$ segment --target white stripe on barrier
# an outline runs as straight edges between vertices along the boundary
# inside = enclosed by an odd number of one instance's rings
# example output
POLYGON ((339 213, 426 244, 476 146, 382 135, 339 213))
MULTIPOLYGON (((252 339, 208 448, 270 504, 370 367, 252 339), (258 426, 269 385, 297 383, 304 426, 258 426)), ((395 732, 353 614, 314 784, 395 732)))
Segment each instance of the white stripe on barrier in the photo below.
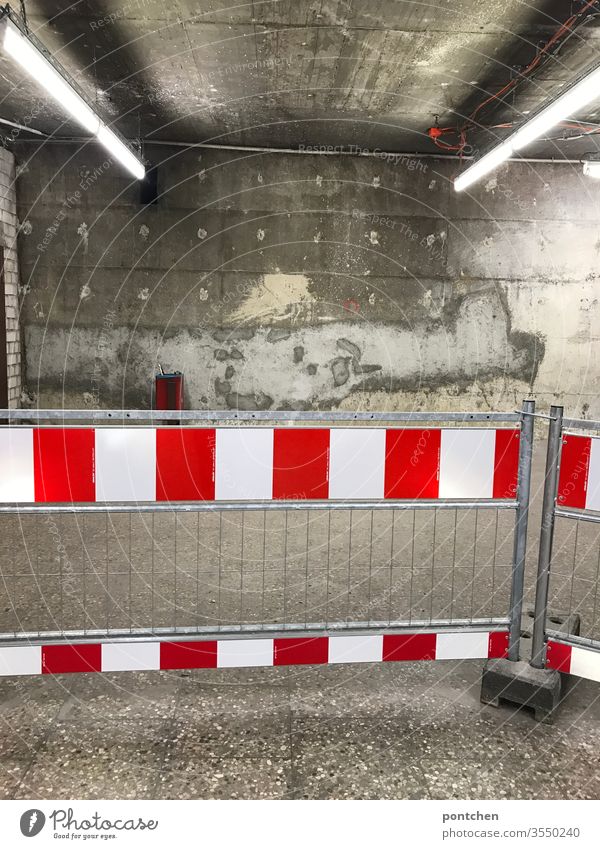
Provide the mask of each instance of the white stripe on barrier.
POLYGON ((101 667, 103 672, 156 670, 160 670, 160 642, 125 642, 123 643, 108 643, 102 644, 101 667))
POLYGON ((480 659, 488 657, 488 648, 489 634, 481 632, 466 633, 440 633, 437 635, 436 648, 436 660, 480 659))
POLYGON ((570 674, 595 681, 600 683, 600 652, 585 649, 574 645, 571 650, 570 674))
POLYGON ((156 430, 148 428, 97 428, 95 433, 96 481, 96 502, 140 501, 154 501, 156 497, 156 430))
POLYGON ((263 639, 247 640, 220 640, 217 645, 217 667, 231 668, 242 667, 274 666, 274 646, 273 639, 263 639))
POLYGON ((331 428, 330 433, 329 497, 333 499, 382 499, 384 495, 384 482, 386 431, 381 428, 331 428))
POLYGON ((442 430, 441 437, 439 498, 493 498, 495 446, 496 431, 491 429, 467 429, 447 428, 442 430))
POLYGON ((591 437, 591 443, 589 465, 587 483, 587 487, 585 507, 591 510, 600 510, 600 439, 591 437))
POLYGON ((383 635, 363 635, 361 636, 342 636, 329 638, 329 664, 382 662, 383 652, 383 635))
POLYGON ((33 428, 13 428, 0 428, 0 502, 31 502, 35 501, 34 478, 33 428))
POLYGON ((42 646, 17 646, 0 648, 0 676, 32 675, 41 674, 42 664, 42 646))
POLYGON ((273 428, 235 428, 225 428, 216 430, 216 456, 215 495, 216 500, 268 500, 272 498, 273 469, 273 428))

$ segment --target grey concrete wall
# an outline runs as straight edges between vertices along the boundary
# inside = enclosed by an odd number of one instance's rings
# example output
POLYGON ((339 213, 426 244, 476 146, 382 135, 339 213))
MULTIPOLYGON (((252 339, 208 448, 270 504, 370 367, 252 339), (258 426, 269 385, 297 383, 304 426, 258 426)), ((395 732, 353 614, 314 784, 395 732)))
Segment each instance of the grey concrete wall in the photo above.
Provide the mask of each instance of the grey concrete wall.
POLYGON ((21 168, 18 190, 27 390, 39 405, 147 407, 156 363, 185 372, 188 407, 235 408, 512 409, 523 396, 534 393, 543 405, 561 399, 571 413, 598 416, 600 186, 567 165, 510 164, 477 188, 472 197, 456 195, 451 184, 455 161, 248 153, 150 148, 155 161, 160 161, 160 203, 141 207, 137 188, 95 148, 50 146, 18 149, 21 168))
POLYGON ((0 238, 4 253, 4 274, 7 342, 8 396, 10 408, 20 406, 21 390, 21 336, 19 326, 19 273, 17 247, 17 233, 18 227, 15 182, 15 160, 13 154, 0 147, 0 238))

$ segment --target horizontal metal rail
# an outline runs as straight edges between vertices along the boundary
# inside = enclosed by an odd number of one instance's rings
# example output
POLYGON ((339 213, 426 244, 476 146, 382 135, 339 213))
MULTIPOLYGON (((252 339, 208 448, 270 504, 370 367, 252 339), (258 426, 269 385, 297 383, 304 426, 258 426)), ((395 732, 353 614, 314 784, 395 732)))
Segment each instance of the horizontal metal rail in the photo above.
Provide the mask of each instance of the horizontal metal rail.
POLYGON ((554 511, 557 518, 563 518, 577 520, 594 523, 600 523, 600 513, 592 513, 588 511, 566 510, 558 508, 554 511))
POLYGON ((425 412, 421 411, 377 412, 359 411, 355 412, 339 411, 268 411, 191 410, 173 411, 149 410, 109 410, 1 409, 0 419, 12 422, 24 420, 35 421, 108 421, 112 422, 143 421, 174 421, 179 422, 204 421, 345 422, 507 422, 520 422, 521 414, 512 412, 472 412, 468 413, 452 412, 425 412))
POLYGON ((581 430, 600 430, 600 422, 596 421, 563 418, 562 422, 563 424, 563 428, 575 428, 581 430))
POLYGON ((556 642, 566 645, 577 645, 583 647, 588 648, 600 653, 600 642, 592 638, 584 637, 572 634, 565 634, 564 630, 562 632, 546 629, 545 636, 556 642))
POLYGON ((272 638, 288 636, 291 632, 298 636, 310 638, 348 633, 359 636, 363 635, 389 633, 435 633, 446 630, 454 632, 497 630, 503 630, 510 623, 508 618, 392 621, 322 623, 272 624, 257 625, 253 624, 215 627, 177 628, 91 629, 81 630, 12 632, 0 633, 1 646, 28 644, 56 642, 75 640, 82 642, 93 642, 100 638, 107 638, 116 642, 129 642, 133 637, 137 641, 154 641, 157 637, 178 640, 184 637, 190 640, 255 638, 267 634, 272 638))
POLYGON ((206 512, 239 511, 324 510, 391 510, 496 509, 515 509, 519 506, 517 501, 501 501, 489 499, 478 501, 470 501, 443 499, 411 501, 382 500, 360 501, 333 501, 329 500, 313 501, 306 500, 296 501, 283 499, 274 501, 208 501, 186 502, 155 502, 63 504, 50 505, 25 503, 0 505, 0 514, 40 514, 129 513, 180 512, 185 513, 206 512))

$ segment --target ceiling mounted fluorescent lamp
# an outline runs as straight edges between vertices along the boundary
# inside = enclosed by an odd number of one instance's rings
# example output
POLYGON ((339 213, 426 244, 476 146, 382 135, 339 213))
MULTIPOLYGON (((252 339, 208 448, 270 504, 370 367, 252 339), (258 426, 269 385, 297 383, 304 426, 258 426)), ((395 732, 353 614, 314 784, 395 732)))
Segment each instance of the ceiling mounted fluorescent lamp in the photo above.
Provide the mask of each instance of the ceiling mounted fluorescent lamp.
POLYGON ((600 67, 596 67, 553 100, 549 105, 541 109, 506 139, 474 163, 454 180, 455 191, 462 191, 509 159, 513 153, 518 151, 545 134, 562 121, 571 117, 586 105, 600 97, 600 67))
POLYGON ((143 179, 145 175, 145 167, 118 135, 106 125, 60 71, 44 54, 40 48, 6 15, 0 22, 0 41, 4 51, 29 75, 41 86, 88 132, 96 136, 99 142, 137 179, 143 179))
POLYGON ((583 161, 583 175, 596 179, 600 179, 600 160, 596 159, 588 159, 583 161))

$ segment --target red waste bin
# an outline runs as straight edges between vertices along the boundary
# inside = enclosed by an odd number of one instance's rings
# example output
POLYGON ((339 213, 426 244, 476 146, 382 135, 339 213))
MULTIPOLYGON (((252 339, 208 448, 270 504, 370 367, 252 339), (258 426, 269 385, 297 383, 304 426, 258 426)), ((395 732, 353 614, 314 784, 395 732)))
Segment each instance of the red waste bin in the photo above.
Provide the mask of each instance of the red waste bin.
POLYGON ((156 375, 155 394, 155 409, 160 410, 182 410, 184 406, 183 399, 183 374, 179 372, 173 373, 161 373, 156 375))

